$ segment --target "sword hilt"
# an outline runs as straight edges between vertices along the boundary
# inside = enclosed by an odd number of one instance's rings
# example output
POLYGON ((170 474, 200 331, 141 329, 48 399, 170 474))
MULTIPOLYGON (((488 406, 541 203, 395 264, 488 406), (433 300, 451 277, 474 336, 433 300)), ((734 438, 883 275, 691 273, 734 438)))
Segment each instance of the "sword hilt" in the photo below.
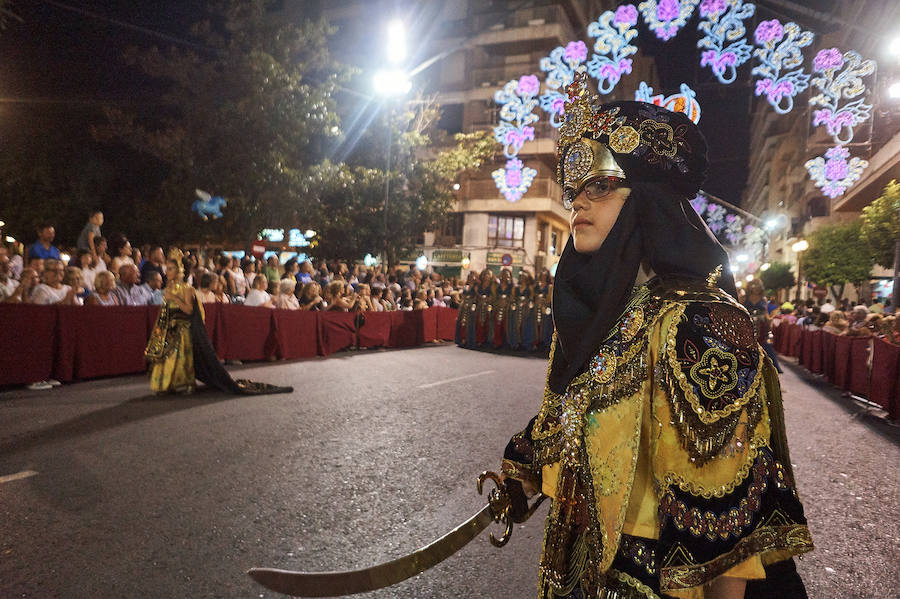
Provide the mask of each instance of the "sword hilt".
MULTIPOLYGON (((483 494, 483 487, 485 480, 490 480, 495 483, 495 488, 491 490, 488 496, 488 501, 495 522, 505 525, 505 530, 502 536, 498 539, 490 532, 490 542, 497 547, 502 547, 507 544, 513 531, 512 502, 503 482, 496 473, 489 471, 483 471, 477 479, 477 489, 479 494, 483 494)), ((524 522, 532 515, 547 496, 541 495, 528 508, 520 521, 524 522)))

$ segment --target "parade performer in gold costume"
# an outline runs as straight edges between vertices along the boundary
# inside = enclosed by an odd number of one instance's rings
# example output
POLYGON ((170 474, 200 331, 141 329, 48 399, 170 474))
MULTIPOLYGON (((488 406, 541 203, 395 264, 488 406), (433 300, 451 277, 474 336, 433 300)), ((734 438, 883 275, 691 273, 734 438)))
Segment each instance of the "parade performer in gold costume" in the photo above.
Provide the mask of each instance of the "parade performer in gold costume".
POLYGON ((540 598, 736 599, 746 597, 807 597, 791 557, 813 549, 788 454, 779 384, 774 367, 760 347, 748 312, 738 303, 726 253, 688 203, 703 183, 707 166, 706 143, 698 128, 684 115, 642 102, 601 103, 587 91, 585 76, 579 74, 571 86, 560 131, 558 176, 571 217, 572 234, 559 261, 551 305, 556 329, 542 404, 536 417, 508 443, 501 469, 520 512, 526 496, 540 491, 552 498, 540 566, 540 598))
POLYGON ((153 391, 160 394, 169 392, 192 393, 197 380, 225 392, 237 394, 251 394, 288 393, 294 390, 290 387, 282 387, 245 380, 234 380, 219 362, 208 336, 204 323, 204 311, 194 289, 184 281, 181 251, 175 250, 169 253, 167 261, 167 284, 159 315, 145 351, 145 356, 150 366, 150 384, 153 391))

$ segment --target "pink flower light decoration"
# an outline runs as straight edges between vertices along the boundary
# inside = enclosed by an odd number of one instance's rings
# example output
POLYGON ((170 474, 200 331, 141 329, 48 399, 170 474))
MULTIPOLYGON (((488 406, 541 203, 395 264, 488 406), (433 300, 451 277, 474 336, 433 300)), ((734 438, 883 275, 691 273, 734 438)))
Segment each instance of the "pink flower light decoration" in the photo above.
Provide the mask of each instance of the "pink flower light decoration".
POLYGON ((724 11, 726 7, 726 3, 725 0, 704 0, 700 5, 700 11, 701 17, 705 17, 718 14, 724 11))
POLYGON ((776 19, 760 22, 755 32, 755 39, 758 44, 763 44, 770 41, 780 41, 784 35, 784 29, 780 22, 776 19))
POLYGON ((615 12, 613 23, 617 25, 622 25, 631 26, 636 25, 638 18, 638 12, 635 6, 630 4, 629 4, 619 6, 615 12))
POLYGON ((679 16, 680 8, 678 0, 660 0, 656 10, 658 20, 664 22, 672 21, 679 16))
POLYGON ((824 49, 818 52, 814 59, 814 66, 815 70, 824 72, 824 71, 837 69, 843 66, 844 60, 841 52, 836 48, 831 48, 829 49, 824 49))
POLYGON ((533 75, 525 75, 520 78, 516 91, 521 96, 529 96, 537 94, 540 87, 540 83, 537 77, 533 75))
POLYGON ((586 44, 582 41, 574 41, 567 44, 564 54, 564 57, 567 61, 580 63, 585 61, 587 57, 588 51, 586 44))

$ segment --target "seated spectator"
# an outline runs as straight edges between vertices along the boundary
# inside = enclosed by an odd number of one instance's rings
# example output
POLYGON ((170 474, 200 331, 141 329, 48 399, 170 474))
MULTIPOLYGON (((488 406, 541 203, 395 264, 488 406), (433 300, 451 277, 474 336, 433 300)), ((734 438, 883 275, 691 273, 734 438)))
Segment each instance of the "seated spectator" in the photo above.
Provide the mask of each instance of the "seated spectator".
POLYGON ((265 274, 257 274, 254 279, 252 288, 248 293, 244 305, 249 306, 257 306, 274 308, 274 304, 270 295, 266 290, 268 286, 268 281, 265 274))
POLYGON ((44 267, 44 259, 40 257, 34 256, 29 256, 27 260, 27 267, 32 269, 39 274, 43 273, 44 267))
POLYGON ((279 282, 279 293, 275 300, 275 308, 297 310, 300 308, 298 300, 294 294, 297 282, 292 275, 291 277, 281 279, 279 282))
POLYGON ((119 305, 129 305, 136 306, 149 304, 151 297, 147 290, 138 283, 139 277, 139 272, 136 264, 122 263, 119 267, 119 282, 113 291, 117 298, 119 305))
POLYGON ((219 275, 213 284, 212 288, 216 303, 231 303, 231 297, 226 291, 228 284, 225 276, 219 275))
POLYGON ((370 285, 363 283, 358 283, 357 288, 357 294, 356 309, 360 311, 371 311, 375 310, 373 303, 370 285))
POLYGON ((20 280, 13 293, 1 301, 8 303, 33 303, 33 293, 39 282, 38 272, 33 269, 27 267, 22 271, 20 280))
POLYGON ((847 333, 848 336, 871 336, 871 330, 868 328, 866 319, 869 313, 868 308, 864 305, 858 305, 854 307, 850 313, 849 326, 847 333))
POLYGON ((10 269, 10 263, 5 246, 0 246, 0 303, 8 297, 12 295, 17 285, 16 280, 11 276, 10 269))
POLYGON ((385 307, 382 301, 384 293, 384 287, 371 287, 371 300, 374 311, 380 312, 385 311, 385 307))
POLYGON ((142 283, 147 283, 150 276, 154 273, 159 274, 164 288, 166 280, 165 271, 165 256, 162 247, 155 245, 149 252, 146 260, 141 267, 140 271, 142 283))
POLYGON ((431 307, 447 307, 447 304, 445 302, 445 296, 442 287, 438 286, 433 290, 429 292, 429 296, 432 300, 431 307))
POLYGON ((317 311, 324 310, 326 306, 325 302, 321 296, 321 288, 318 283, 313 281, 304 285, 298 301, 300 310, 306 310, 317 311))
POLYGON ((403 287, 401 292, 400 299, 398 303, 398 309, 404 311, 412 311, 414 307, 413 297, 411 290, 407 287, 403 287))
POLYGON ((427 300, 428 296, 426 290, 420 290, 416 292, 415 299, 413 305, 413 310, 421 310, 429 308, 427 300))
POLYGON ((296 276, 298 283, 305 285, 313 281, 313 268, 311 263, 308 259, 300 264, 299 270, 296 276))
POLYGON ((148 305, 161 305, 163 300, 163 287, 164 285, 162 275, 158 272, 152 271, 147 273, 147 281, 141 285, 146 291, 149 296, 148 305))
POLYGON ((199 288, 197 292, 198 301, 202 303, 214 303, 216 300, 212 287, 217 278, 215 274, 209 271, 205 271, 199 278, 199 288))
POLYGON ((246 295, 249 286, 242 270, 241 263, 234 258, 231 263, 230 275, 229 276, 234 288, 233 296, 241 298, 241 302, 246 295))
POLYGON ((256 262, 249 258, 245 257, 242 262, 242 269, 245 279, 247 292, 243 295, 247 295, 252 288, 254 279, 257 273, 257 266, 256 262))
POLYGON ((82 270, 76 266, 70 266, 65 268, 65 275, 62 283, 69 286, 75 290, 75 304, 80 305, 84 305, 84 299, 90 295, 90 290, 86 289, 83 280, 82 270))
POLYGON ((871 334, 877 336, 882 334, 883 318, 883 312, 878 313, 871 313, 866 316, 866 326, 869 330, 871 334))
POLYGON ((95 238, 95 248, 97 252, 97 259, 93 266, 94 269, 98 272, 108 270, 108 266, 111 261, 111 258, 107 251, 108 241, 103 237, 95 238))
POLYGON ((829 315, 829 320, 822 328, 823 331, 835 335, 845 335, 849 324, 843 313, 839 310, 833 310, 829 315))
POLYGON ((226 254, 224 254, 218 257, 218 267, 215 273, 219 279, 225 280, 224 281, 223 293, 229 296, 235 295, 235 287, 231 280, 231 271, 232 257, 226 254))
POLYGON ((75 290, 70 286, 61 283, 65 273, 65 268, 60 260, 52 259, 46 259, 44 262, 44 270, 41 283, 35 289, 32 296, 33 303, 41 305, 61 304, 62 305, 72 305, 76 303, 75 298, 75 290))
POLYGON ((385 288, 382 297, 382 303, 384 306, 386 311, 393 311, 397 309, 395 302, 395 296, 393 290, 390 288, 385 288))
POLYGON ((461 301, 461 292, 455 290, 450 292, 449 297, 449 302, 447 303, 448 307, 455 309, 459 309, 461 301))
POLYGON ((891 330, 890 335, 885 336, 892 344, 900 345, 900 316, 894 315, 891 325, 891 330))
POLYGON ((342 280, 335 280, 328 284, 325 290, 325 300, 328 311, 349 311, 353 306, 356 298, 352 298, 345 290, 346 283, 342 280))
POLYGON ((268 258, 265 266, 259 271, 266 276, 267 284, 271 286, 270 293, 274 293, 277 285, 277 281, 280 280, 282 271, 279 264, 279 259, 277 255, 273 255, 268 258))
POLYGON ((24 267, 24 261, 22 256, 18 253, 17 254, 15 243, 11 242, 4 245, 0 243, 0 253, 7 256, 9 268, 9 274, 11 278, 17 281, 21 278, 21 274, 24 267))
POLYGON ((85 305, 91 305, 112 306, 119 305, 119 300, 114 291, 116 287, 115 276, 109 271, 103 271, 97 274, 95 281, 95 288, 85 301, 85 305))
POLYGON ((133 252, 130 242, 123 233, 114 233, 109 240, 109 248, 112 259, 107 268, 115 274, 119 276, 119 268, 125 264, 136 265, 132 257, 133 252))
POLYGON ((79 249, 76 256, 74 265, 81 269, 83 284, 88 293, 93 289, 95 277, 99 271, 93 267, 95 259, 91 252, 87 250, 79 249))
POLYGON ((55 238, 55 228, 47 222, 38 226, 37 231, 37 241, 29 247, 27 254, 28 259, 39 258, 44 260, 53 259, 59 261, 61 257, 59 249, 52 244, 55 238))

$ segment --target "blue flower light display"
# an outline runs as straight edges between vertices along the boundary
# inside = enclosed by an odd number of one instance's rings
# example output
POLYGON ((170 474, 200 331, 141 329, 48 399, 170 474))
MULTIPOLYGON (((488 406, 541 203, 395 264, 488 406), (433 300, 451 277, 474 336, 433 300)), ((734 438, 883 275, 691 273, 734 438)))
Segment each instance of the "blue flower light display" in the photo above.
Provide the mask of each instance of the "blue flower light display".
POLYGON ((695 211, 701 216, 722 244, 734 248, 757 257, 761 257, 767 241, 767 232, 762 228, 748 223, 743 216, 729 212, 726 208, 709 200, 704 194, 700 193, 690 202, 695 211))
POLYGON ((540 117, 533 112, 538 103, 535 97, 539 90, 541 84, 535 75, 526 75, 517 80, 511 80, 500 90, 495 93, 494 101, 502 105, 500 115, 503 122, 494 128, 494 139, 504 146, 504 154, 508 159, 505 168, 492 171, 492 177, 501 193, 511 202, 519 201, 531 184, 538 171, 527 167, 516 156, 526 141, 534 139, 534 124, 540 117))
POLYGON ((587 32, 590 37, 595 38, 594 53, 587 65, 587 72, 598 81, 598 91, 603 95, 611 92, 624 74, 630 74, 632 70, 632 61, 629 57, 636 53, 638 48, 630 43, 638 34, 636 27, 638 16, 637 10, 631 3, 617 7, 616 11, 605 11, 598 20, 589 24, 587 32))
POLYGON ((556 90, 567 87, 573 81, 575 73, 584 69, 583 63, 587 57, 588 50, 586 44, 582 41, 573 41, 566 45, 555 48, 548 57, 542 58, 539 64, 541 70, 547 73, 545 84, 550 89, 539 97, 540 108, 550 115, 550 125, 557 128, 561 125, 560 117, 563 113, 566 95, 556 90))
POLYGON ((757 96, 765 95, 768 101, 778 114, 786 114, 792 110, 794 103, 793 98, 808 87, 810 76, 802 71, 803 56, 801 49, 811 44, 814 38, 811 32, 801 30, 799 26, 792 22, 782 25, 776 18, 759 23, 755 32, 755 41, 759 47, 753 52, 759 59, 760 65, 753 68, 752 75, 761 77, 756 83, 755 92, 757 96))
POLYGON ((743 21, 755 14, 755 5, 738 0, 703 0, 700 5, 701 21, 698 26, 699 31, 705 35, 697 42, 697 47, 704 50, 701 54, 700 66, 709 66, 719 81, 724 84, 731 84, 737 77, 737 68, 749 60, 752 55, 753 48, 744 38, 746 31, 743 21))
POLYGON ((637 6, 649 28, 654 32, 659 39, 667 41, 675 36, 691 16, 699 0, 646 0, 637 6))
POLYGON ((864 96, 866 89, 861 78, 875 73, 875 62, 871 60, 863 61, 861 56, 855 51, 849 51, 842 54, 836 47, 819 51, 813 61, 813 70, 821 75, 812 79, 812 85, 821 92, 810 98, 809 103, 814 106, 823 107, 813 112, 813 126, 824 126, 837 144, 846 144, 852 141, 855 127, 870 118, 871 104, 866 104, 864 96), (841 99, 853 101, 841 105, 841 99))
POLYGON ((850 156, 849 150, 840 145, 836 145, 825 152, 824 157, 817 157, 806 162, 805 165, 816 187, 821 188, 824 194, 831 198, 839 197, 862 176, 862 172, 869 166, 868 161, 857 157, 847 160, 850 156))

